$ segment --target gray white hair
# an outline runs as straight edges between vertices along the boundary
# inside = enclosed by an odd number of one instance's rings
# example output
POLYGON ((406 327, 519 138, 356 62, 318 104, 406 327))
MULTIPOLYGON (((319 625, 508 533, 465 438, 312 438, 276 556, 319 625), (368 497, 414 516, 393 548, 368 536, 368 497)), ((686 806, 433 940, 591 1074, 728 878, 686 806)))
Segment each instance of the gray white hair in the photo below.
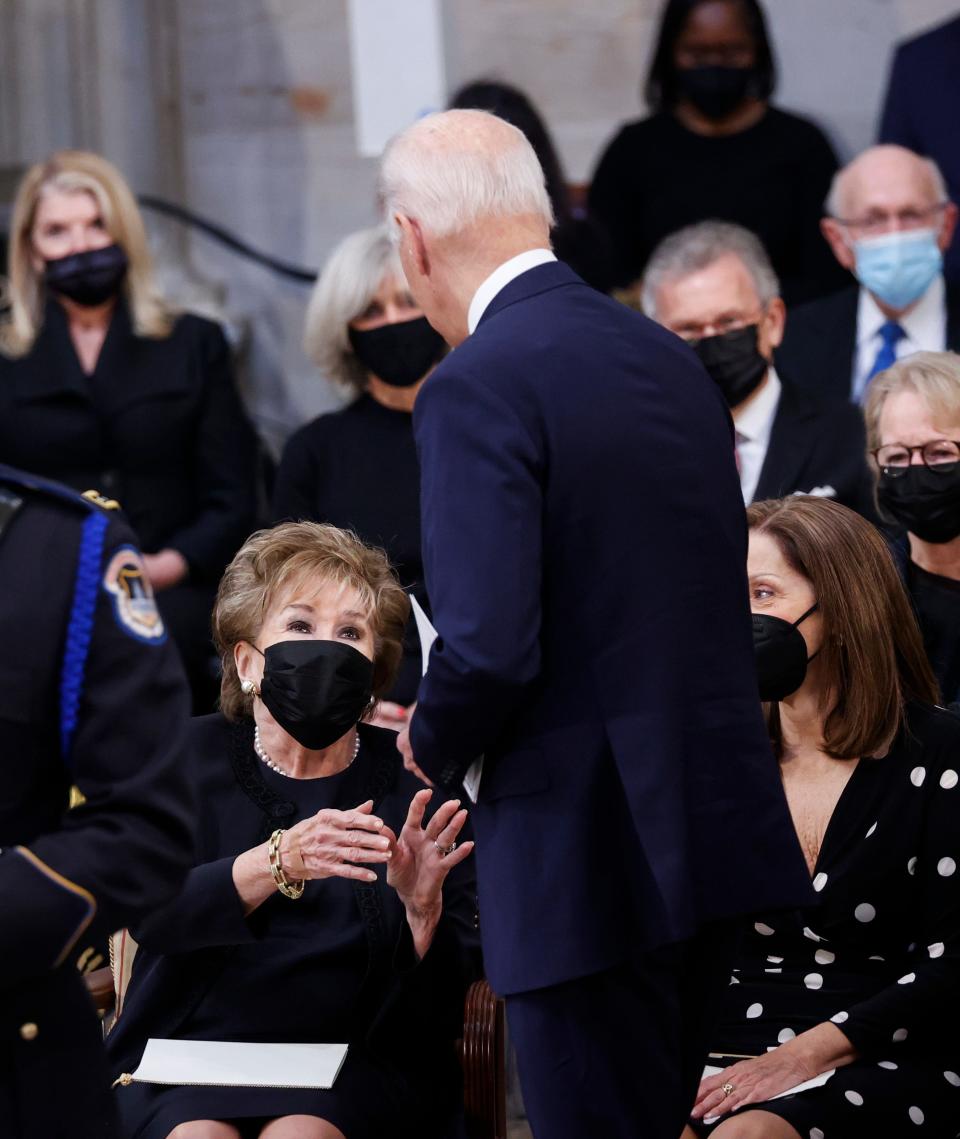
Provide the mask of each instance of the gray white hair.
POLYGON ((754 233, 736 224, 718 220, 707 220, 683 228, 663 239, 653 252, 644 272, 641 297, 643 312, 656 320, 656 297, 662 286, 708 267, 724 256, 735 255, 750 274, 761 305, 767 306, 780 292, 779 281, 762 243, 754 233))
POLYGON ((457 109, 426 116, 390 141, 382 159, 379 185, 381 202, 392 233, 395 214, 402 214, 418 221, 423 229, 438 239, 456 232, 484 217, 536 216, 552 227, 554 218, 542 168, 533 148, 521 130, 485 111, 457 109))
MULTIPOLYGON (((840 221, 846 211, 842 203, 844 178, 850 169, 862 156, 862 154, 834 173, 824 206, 824 210, 827 216, 840 221)), ((934 160, 920 155, 904 147, 896 148, 905 151, 913 156, 925 168, 929 176, 935 202, 939 204, 950 200, 949 191, 940 168, 934 160)))
POLYGON ((349 323, 364 312, 387 276, 406 280, 397 252, 385 225, 353 232, 338 244, 328 259, 312 291, 306 313, 304 335, 304 348, 307 355, 319 368, 325 377, 345 387, 359 391, 366 387, 367 371, 354 354, 349 338, 349 323))

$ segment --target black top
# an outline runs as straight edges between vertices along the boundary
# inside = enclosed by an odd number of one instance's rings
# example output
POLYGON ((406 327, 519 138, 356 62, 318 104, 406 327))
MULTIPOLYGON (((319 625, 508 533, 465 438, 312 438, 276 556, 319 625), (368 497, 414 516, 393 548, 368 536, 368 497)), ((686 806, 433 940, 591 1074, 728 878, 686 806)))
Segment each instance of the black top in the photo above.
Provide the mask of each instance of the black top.
POLYGON ((926 571, 911 561, 906 563, 906 583, 911 596, 921 629, 928 658, 939 683, 943 702, 948 705, 953 705, 960 701, 960 582, 926 571))
POLYGON ((619 272, 622 285, 637 279, 657 244, 667 235, 689 224, 714 217, 738 223, 757 233, 769 254, 788 303, 813 298, 842 286, 849 278, 838 266, 817 227, 837 160, 829 141, 813 122, 771 107, 757 124, 732 136, 706 137, 686 129, 673 114, 665 111, 623 127, 604 151, 594 175, 589 198, 590 209, 607 228, 619 255, 619 272))
MULTIPOLYGON (((318 417, 295 433, 286 444, 275 481, 274 519, 312 520, 352 529, 366 542, 384 548, 404 587, 411 591, 429 612, 423 581, 419 495, 419 470, 410 413, 388 409, 365 393, 343 410, 318 417)), ((404 660, 398 680, 388 697, 404 705, 414 701, 420 674, 420 646, 412 628, 406 639, 404 660)))
POLYGON ((94 373, 86 375, 74 350, 63 306, 50 299, 42 327, 31 352, 19 359, 0 358, 0 460, 63 482, 81 491, 93 488, 120 501, 147 553, 171 546, 187 559, 192 579, 215 582, 254 524, 257 441, 235 391, 228 348, 219 326, 195 315, 180 315, 168 337, 156 339, 135 335, 125 302, 117 304, 94 373))
POLYGON ((960 1055, 960 1047, 950 1034, 960 1007, 960 891, 956 874, 960 861, 960 833, 956 821, 960 803, 960 718, 942 709, 912 708, 907 725, 883 759, 862 758, 846 784, 830 820, 812 876, 820 904, 797 912, 760 915, 743 941, 712 1052, 759 1055, 769 1047, 828 1019, 838 1024, 864 1058, 884 1058, 891 1050, 923 1055, 960 1055))
MULTIPOLYGON (((381 1100, 387 1088, 402 1088, 402 1102, 425 1101, 449 1109, 459 1091, 453 1044, 462 1029, 463 996, 477 966, 476 898, 471 858, 453 870, 444 886, 444 912, 430 949, 418 963, 401 903, 380 867, 376 884, 333 879, 309 883, 298 902, 275 895, 246 917, 231 876, 235 856, 326 805, 345 810, 373 798, 375 812, 398 834, 419 781, 403 769, 392 732, 361 724, 358 758, 343 772, 327 779, 299 781, 269 771, 254 752, 251 720, 232 725, 218 714, 191 722, 189 765, 199 780, 201 813, 198 860, 178 898, 132 930, 139 944, 127 999, 107 1044, 116 1073, 134 1070, 148 1036, 350 1043, 347 1065, 372 1065, 379 1078, 368 1094, 381 1100)), ((282 1115, 304 1099, 278 1089, 265 1089, 252 1109, 250 1096, 233 1097, 231 1089, 206 1089, 215 1118, 282 1115)), ((137 1097, 122 1089, 125 1114, 165 1110, 175 1095, 137 1097)), ((351 1076, 333 1089, 353 1087, 351 1076)), ((196 1096, 188 1094, 189 1110, 196 1110, 196 1096)))

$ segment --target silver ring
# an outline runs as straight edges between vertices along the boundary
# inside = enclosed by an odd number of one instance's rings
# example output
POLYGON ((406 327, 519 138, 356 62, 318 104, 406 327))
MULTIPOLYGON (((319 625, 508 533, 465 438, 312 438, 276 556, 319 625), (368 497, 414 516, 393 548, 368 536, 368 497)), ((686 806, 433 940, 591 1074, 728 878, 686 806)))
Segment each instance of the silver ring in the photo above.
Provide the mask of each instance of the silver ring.
POLYGON ((457 847, 457 842, 455 841, 451 843, 448 847, 443 847, 434 839, 434 844, 437 851, 441 858, 453 853, 457 847))

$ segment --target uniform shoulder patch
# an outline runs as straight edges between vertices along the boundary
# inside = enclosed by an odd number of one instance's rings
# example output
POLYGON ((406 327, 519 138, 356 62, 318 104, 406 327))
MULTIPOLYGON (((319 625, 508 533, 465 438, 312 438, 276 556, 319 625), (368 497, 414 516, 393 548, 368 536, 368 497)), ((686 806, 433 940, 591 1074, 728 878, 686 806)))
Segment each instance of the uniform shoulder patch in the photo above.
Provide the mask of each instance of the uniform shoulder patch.
POLYGON ((103 580, 103 588, 111 596, 117 623, 125 632, 141 641, 154 644, 162 642, 166 637, 166 631, 147 576, 141 553, 134 546, 122 545, 115 550, 108 561, 103 580))

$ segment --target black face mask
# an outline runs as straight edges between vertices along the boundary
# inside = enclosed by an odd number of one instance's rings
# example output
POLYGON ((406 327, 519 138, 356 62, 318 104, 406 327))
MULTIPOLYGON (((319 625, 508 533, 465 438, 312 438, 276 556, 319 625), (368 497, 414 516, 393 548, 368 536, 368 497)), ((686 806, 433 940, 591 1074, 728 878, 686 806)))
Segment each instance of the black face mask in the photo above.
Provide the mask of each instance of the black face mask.
POLYGON ((736 407, 755 391, 766 375, 769 364, 759 352, 757 342, 758 324, 702 339, 693 346, 696 353, 713 380, 717 383, 728 405, 732 408, 736 407))
POLYGON ((376 329, 365 330, 349 329, 349 338, 357 358, 375 376, 394 387, 409 387, 418 382, 442 357, 446 348, 446 343, 423 316, 402 322, 386 324, 376 329))
POLYGON ((323 640, 293 640, 279 642, 268 647, 264 654, 265 666, 260 686, 260 698, 279 725, 304 747, 313 750, 322 750, 338 740, 358 722, 370 699, 373 681, 373 662, 347 643, 323 640))
POLYGON ((707 118, 713 121, 722 120, 732 113, 753 92, 757 73, 755 68, 710 66, 708 67, 684 68, 676 70, 676 85, 679 95, 688 100, 707 118))
POLYGON ((945 543, 960 535, 960 463, 947 472, 938 472, 921 465, 910 465, 902 475, 892 478, 881 471, 878 486, 878 500, 882 508, 908 531, 923 541, 935 544, 945 543))
POLYGON ((127 272, 128 261, 123 249, 117 243, 100 249, 90 250, 56 259, 46 261, 45 281, 48 289, 67 297, 79 305, 92 307, 102 304, 117 294, 127 272))
POLYGON ((754 652, 761 700, 765 702, 781 701, 799 689, 805 678, 808 664, 813 657, 808 658, 806 644, 798 626, 819 607, 817 602, 793 623, 769 614, 752 614, 754 652))

